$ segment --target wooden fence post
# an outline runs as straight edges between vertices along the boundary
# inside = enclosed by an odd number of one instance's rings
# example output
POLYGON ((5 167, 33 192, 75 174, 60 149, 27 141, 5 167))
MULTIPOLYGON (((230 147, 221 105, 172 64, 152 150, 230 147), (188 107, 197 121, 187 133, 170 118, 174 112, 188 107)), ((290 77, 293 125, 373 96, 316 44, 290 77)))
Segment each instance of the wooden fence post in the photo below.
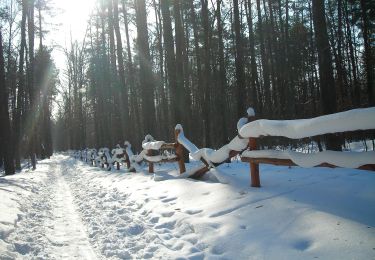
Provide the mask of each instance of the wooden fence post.
MULTIPOLYGON (((259 167, 259 165, 258 163, 250 162, 250 168, 251 186, 254 187, 260 187, 259 167)), ((252 150, 257 150, 256 138, 249 137, 249 149, 252 150)), ((249 116, 248 118, 248 122, 250 122, 255 120, 255 116, 249 116)))
MULTIPOLYGON (((130 160, 129 156, 126 151, 126 150, 128 147, 128 142, 125 142, 125 147, 124 151, 125 161, 127 167, 129 170, 131 166, 130 164, 130 160)), ((128 148, 131 149, 131 147, 128 148)), ((130 144, 129 145, 130 147, 130 144)))
POLYGON ((178 135, 179 135, 181 130, 179 129, 175 129, 175 148, 176 154, 178 158, 179 170, 180 168, 180 174, 184 173, 186 170, 184 160, 184 152, 183 147, 178 141, 178 135))
MULTIPOLYGON (((148 162, 149 168, 149 173, 154 173, 154 166, 153 162, 148 161, 150 162, 148 162)), ((147 149, 147 154, 148 156, 152 156, 152 151, 150 148, 148 151, 147 149)))

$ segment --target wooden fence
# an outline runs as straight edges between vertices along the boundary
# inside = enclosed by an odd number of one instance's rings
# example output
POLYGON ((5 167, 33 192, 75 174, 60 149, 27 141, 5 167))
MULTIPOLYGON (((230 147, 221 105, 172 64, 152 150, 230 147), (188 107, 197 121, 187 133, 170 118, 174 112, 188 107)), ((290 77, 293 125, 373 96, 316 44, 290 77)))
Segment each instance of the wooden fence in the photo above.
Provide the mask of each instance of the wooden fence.
POLYGON ((175 138, 174 142, 155 141, 150 134, 146 136, 142 144, 143 149, 138 155, 134 155, 129 142, 125 142, 125 147, 121 148, 118 144, 110 153, 108 148, 101 148, 98 153, 95 149, 87 149, 75 152, 74 156, 96 165, 106 166, 109 171, 114 164, 119 170, 121 164, 126 164, 128 169, 136 168, 141 161, 148 163, 148 173, 154 173, 154 163, 177 162, 181 174, 186 172, 184 160, 184 146, 188 151, 191 157, 202 162, 202 166, 190 173, 188 177, 197 178, 201 177, 212 168, 229 161, 234 157, 240 155, 241 161, 250 163, 251 187, 260 187, 259 164, 268 164, 288 166, 317 167, 343 167, 370 170, 375 170, 375 151, 369 152, 343 152, 327 151, 309 154, 305 154, 289 150, 285 151, 269 150, 257 150, 257 139, 267 136, 281 136, 293 139, 298 139, 331 133, 375 129, 375 107, 365 109, 357 109, 330 115, 308 119, 294 120, 255 120, 255 114, 252 109, 248 109, 246 118, 241 118, 237 123, 238 134, 227 144, 217 150, 205 148, 199 149, 185 137, 181 124, 175 127, 175 138))

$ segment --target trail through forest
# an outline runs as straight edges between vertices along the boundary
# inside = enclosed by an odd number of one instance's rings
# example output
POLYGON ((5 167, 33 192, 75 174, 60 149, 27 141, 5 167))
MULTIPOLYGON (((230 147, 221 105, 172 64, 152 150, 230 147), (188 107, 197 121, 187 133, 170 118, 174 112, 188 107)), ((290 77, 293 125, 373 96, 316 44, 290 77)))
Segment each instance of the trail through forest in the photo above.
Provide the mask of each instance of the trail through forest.
MULTIPOLYGON (((39 161, 37 170, 23 172, 0 179, 0 196, 2 200, 0 207, 0 259, 298 259, 370 259, 375 257, 375 208, 374 173, 365 171, 339 168, 335 169, 322 168, 306 169, 294 167, 261 166, 262 188, 249 188, 248 164, 237 162, 223 165, 207 173, 205 180, 180 179, 177 164, 155 164, 155 175, 147 173, 147 165, 143 165, 138 173, 130 173, 123 169, 109 172, 97 167, 93 167, 66 155, 58 154, 46 160, 39 161), (219 174, 226 179, 226 184, 220 183, 216 178, 219 174)), ((188 170, 196 165, 191 163, 186 165, 188 170)))
POLYGON ((82 259, 96 259, 96 255, 90 244, 85 228, 81 221, 81 217, 77 211, 73 199, 73 195, 65 177, 73 169, 63 161, 58 162, 59 158, 55 158, 52 162, 48 163, 47 172, 48 176, 45 183, 40 185, 35 192, 31 202, 31 207, 27 201, 23 206, 24 214, 20 215, 15 230, 8 239, 14 241, 15 249, 22 255, 32 255, 35 257, 65 259, 71 259, 75 258, 82 259))

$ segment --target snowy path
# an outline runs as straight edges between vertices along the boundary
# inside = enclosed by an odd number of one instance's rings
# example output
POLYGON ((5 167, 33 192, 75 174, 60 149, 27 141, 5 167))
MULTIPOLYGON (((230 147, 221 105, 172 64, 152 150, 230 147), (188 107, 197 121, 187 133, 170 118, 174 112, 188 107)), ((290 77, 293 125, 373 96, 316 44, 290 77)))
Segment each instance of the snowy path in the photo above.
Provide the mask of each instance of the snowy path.
MULTIPOLYGON (((23 258, 39 258, 37 257, 52 259, 96 259, 96 255, 91 246, 80 217, 75 208, 72 195, 70 189, 65 180, 64 175, 66 167, 57 161, 49 163, 45 170, 42 172, 47 174, 45 183, 41 183, 34 187, 34 196, 30 196, 22 207, 25 213, 19 215, 19 221, 17 222, 15 231, 9 235, 8 241, 13 241, 15 251, 21 254, 23 258), (35 190, 38 185, 39 187, 35 190)), ((15 253, 10 255, 11 258, 16 257, 15 253)))
MULTIPOLYGON (((123 170, 108 172, 63 155, 57 155, 48 160, 40 161, 37 171, 20 173, 0 180, 0 259, 198 259, 375 259, 375 173, 348 169, 337 169, 261 166, 262 189, 249 188, 248 164, 236 163, 221 166, 217 170, 229 180, 229 184, 218 183, 209 172, 206 181, 166 178, 162 181, 154 181, 152 175, 143 172, 128 173, 123 170)), ((156 165, 155 169, 159 175, 177 175, 178 170, 175 164, 156 165)))
POLYGON ((73 198, 70 189, 65 180, 62 174, 66 168, 59 165, 60 167, 55 173, 56 177, 53 189, 55 194, 52 200, 52 213, 53 217, 46 223, 50 228, 47 230, 46 235, 53 246, 53 250, 55 257, 63 259, 71 258, 88 259, 96 259, 95 254, 90 244, 80 217, 77 213, 73 202, 73 198))
MULTIPOLYGON (((106 172, 102 171, 103 175, 102 181, 91 182, 90 171, 98 172, 98 168, 89 168, 79 163, 69 175, 71 188, 76 196, 75 201, 79 208, 84 220, 88 227, 89 236, 94 246, 105 258, 124 259, 175 259, 170 256, 184 256, 191 255, 201 260, 204 256, 204 250, 208 246, 199 242, 199 238, 191 225, 182 221, 177 221, 171 217, 178 213, 182 209, 177 207, 172 210, 161 208, 161 212, 157 213, 154 209, 150 209, 145 205, 151 200, 156 201, 161 207, 175 204, 176 197, 168 197, 167 190, 163 191, 165 195, 153 198, 151 193, 147 194, 148 187, 137 195, 132 193, 128 186, 121 191, 109 184, 116 184, 117 180, 113 179, 106 180, 106 172), (77 167, 86 170, 88 174, 76 174, 77 167), (149 195, 149 198, 143 198, 144 195, 149 195)), ((144 184, 150 181, 143 179, 140 183, 144 184)), ((114 176, 120 177, 119 173, 114 176)))

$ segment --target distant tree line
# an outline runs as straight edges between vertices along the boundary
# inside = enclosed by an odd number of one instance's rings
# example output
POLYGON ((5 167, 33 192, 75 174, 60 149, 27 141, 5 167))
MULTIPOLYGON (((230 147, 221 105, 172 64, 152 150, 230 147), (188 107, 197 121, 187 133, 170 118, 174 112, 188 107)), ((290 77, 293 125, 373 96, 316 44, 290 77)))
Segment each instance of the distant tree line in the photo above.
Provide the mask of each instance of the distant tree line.
MULTIPOLYGON (((86 34, 81 41, 72 41, 65 49, 67 65, 63 75, 52 132, 55 150, 63 150, 89 147, 112 146, 127 139, 137 148, 146 134, 151 133, 156 139, 171 140, 175 123, 181 123, 190 139, 197 145, 216 148, 227 142, 235 133, 238 118, 245 115, 246 107, 253 106, 259 118, 278 119, 305 118, 355 108, 375 105, 374 75, 375 1, 358 0, 314 1, 290 0, 173 0, 97 0, 96 6, 88 22, 86 34)), ((18 169, 21 157, 52 154, 51 129, 51 103, 56 92, 57 74, 48 48, 43 45, 43 16, 49 9, 47 0, 3 0, 0 10, 2 39, 1 88, 1 104, 0 157, 7 161, 8 153, 13 154, 18 169), (39 39, 39 48, 35 48, 34 39, 39 39)), ((327 149, 340 149, 341 140, 334 136, 328 136, 324 138, 327 149)))
POLYGON ((21 169, 21 158, 30 158, 33 170, 36 166, 36 158, 45 158, 51 156, 53 152, 52 144, 51 111, 52 101, 58 81, 58 73, 51 57, 50 50, 42 44, 46 32, 43 28, 44 22, 42 15, 48 10, 49 0, 24 0, 20 1, 10 0, 2 0, 0 7, 0 40, 1 44, 0 53, 0 166, 4 166, 5 174, 12 174, 21 169), (35 48, 35 40, 39 40, 39 45, 35 48))
MULTIPOLYGON (((137 147, 148 132, 163 141, 172 138, 172 129, 176 123, 181 123, 192 140, 199 145, 210 147, 219 147, 235 134, 236 119, 244 115, 247 107, 253 106, 260 118, 281 119, 305 118, 360 107, 373 106, 375 101, 374 67, 375 1, 358 0, 314 1, 270 0, 236 0, 230 1, 186 0, 99 0, 89 22, 85 39, 80 43, 74 42, 66 54, 68 62, 66 74, 68 86, 65 90, 63 104, 59 110, 55 136, 58 149, 111 146, 129 139, 137 147)), ((334 135, 325 139, 327 148, 340 150, 340 142, 334 135)))

